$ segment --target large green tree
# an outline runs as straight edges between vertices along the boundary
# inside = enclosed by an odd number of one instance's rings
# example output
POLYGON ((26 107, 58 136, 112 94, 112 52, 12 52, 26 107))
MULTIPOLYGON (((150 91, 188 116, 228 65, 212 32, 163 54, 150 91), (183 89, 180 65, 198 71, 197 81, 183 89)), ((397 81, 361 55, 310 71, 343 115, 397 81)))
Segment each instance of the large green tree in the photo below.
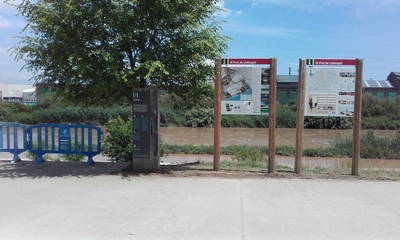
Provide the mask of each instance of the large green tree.
MULTIPOLYGON (((44 84, 56 90, 58 95, 68 99, 89 104, 117 101, 124 97, 131 98, 133 89, 154 86, 162 87, 180 95, 193 91, 213 76, 213 68, 207 61, 221 56, 227 47, 228 38, 220 34, 222 23, 216 20, 216 13, 221 10, 215 5, 221 0, 55 0, 23 0, 15 6, 28 23, 19 36, 20 40, 13 49, 17 60, 22 59, 26 61, 24 68, 32 72, 32 80, 37 84, 44 84)), ((5 0, 12 5, 14 0, 5 0)))

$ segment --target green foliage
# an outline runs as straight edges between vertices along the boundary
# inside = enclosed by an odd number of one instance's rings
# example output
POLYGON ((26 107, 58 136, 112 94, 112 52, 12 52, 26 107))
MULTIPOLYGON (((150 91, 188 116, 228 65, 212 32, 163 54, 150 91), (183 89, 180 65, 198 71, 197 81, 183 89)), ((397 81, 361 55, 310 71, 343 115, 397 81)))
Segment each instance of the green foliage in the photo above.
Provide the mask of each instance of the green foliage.
POLYGON ((282 145, 284 146, 277 146, 276 148, 276 152, 274 152, 278 155, 287 156, 293 156, 295 153, 295 148, 293 147, 282 145))
POLYGON ((206 82, 202 84, 199 84, 196 89, 192 89, 192 90, 182 95, 182 99, 184 102, 185 106, 187 109, 198 108, 213 108, 214 102, 214 86, 209 83, 210 82, 206 82))
MULTIPOLYGON (((188 94, 192 100, 206 81, 215 75, 213 67, 207 63, 207 59, 215 59, 221 56, 227 47, 228 37, 220 35, 221 23, 215 20, 216 16, 215 12, 221 9, 215 4, 221 0, 159 1, 138 0, 134 1, 112 1, 100 0, 96 1, 82 0, 37 1, 23 0, 16 4, 18 12, 23 16, 27 23, 21 34, 13 52, 17 60, 22 59, 27 63, 23 67, 32 73, 32 79, 37 83, 42 83, 53 88, 62 99, 79 103, 92 104, 120 102, 123 97, 131 99, 133 89, 149 86, 159 86, 183 96, 188 94)), ((5 0, 6 3, 12 4, 14 0, 5 0)))
POLYGON ((370 94, 363 95, 362 108, 362 128, 367 129, 388 129, 395 130, 400 129, 400 98, 398 95, 396 99, 387 99, 379 100, 377 97, 370 94))
MULTIPOLYGON (((102 154, 107 157, 113 162, 133 162, 132 149, 132 138, 133 132, 132 127, 132 120, 131 118, 126 121, 120 117, 119 117, 115 119, 110 119, 106 124, 106 128, 107 134, 104 140, 103 150, 102 154)), ((167 148, 164 145, 163 141, 160 141, 160 157, 167 156, 168 154, 167 148)))
POLYGON ((352 128, 352 118, 346 117, 318 117, 306 116, 304 119, 304 127, 306 128, 327 129, 348 129, 352 128))
POLYGON ((374 96, 371 94, 364 94, 362 100, 362 116, 364 117, 381 116, 384 114, 384 110, 380 100, 375 96, 374 96))
MULTIPOLYGON (((11 116, 15 115, 19 115, 18 118, 22 118, 24 116, 30 117, 29 116, 33 110, 31 106, 27 106, 23 104, 19 103, 13 103, 1 102, 0 100, 0 121, 11 122, 10 120, 12 119, 11 116)), ((20 121, 16 121, 14 122, 18 122, 20 121)))
MULTIPOLYGON (((367 133, 361 136, 360 145, 360 157, 364 158, 391 159, 400 159, 400 131, 392 138, 375 136, 372 130, 367 132, 367 133)), ((351 156, 352 154, 353 141, 352 137, 344 137, 334 140, 332 143, 332 151, 335 151, 335 156, 351 156)))
POLYGON ((361 125, 363 129, 379 129, 392 130, 396 130, 400 129, 400 120, 395 119, 385 116, 372 116, 374 117, 370 117, 362 118, 362 120, 361 125))
MULTIPOLYGON (((35 160, 37 157, 37 155, 32 152, 28 151, 26 151, 25 155, 28 159, 33 160, 35 160)), ((35 150, 39 149, 39 145, 37 141, 33 141, 35 142, 32 142, 32 148, 35 150)), ((52 160, 51 156, 47 155, 45 155, 44 154, 43 159, 47 161, 52 160)), ((42 150, 46 149, 45 148, 45 142, 43 138, 42 143, 42 150)), ((51 144, 47 147, 51 148, 52 146, 51 144)))
POLYGON ((254 115, 256 116, 250 115, 224 115, 222 116, 221 117, 221 126, 224 127, 234 127, 243 128, 247 127, 252 128, 264 128, 268 127, 268 116, 264 115, 254 115))
POLYGON ((213 154, 214 149, 212 145, 208 146, 203 145, 197 146, 189 144, 181 145, 176 145, 164 144, 165 150, 165 152, 169 154, 170 153, 193 154, 213 154))
POLYGON ((185 126, 186 122, 186 120, 185 120, 182 122, 179 117, 180 117, 176 112, 168 108, 162 107, 160 107, 160 122, 161 126, 185 126))
MULTIPOLYGON (((392 138, 375 136, 371 130, 365 134, 361 136, 360 156, 363 158, 392 159, 400 159, 400 131, 392 138)), ((351 157, 352 153, 353 141, 352 137, 342 137, 332 141, 330 147, 324 148, 320 147, 316 148, 306 148, 302 150, 303 156, 316 157, 351 157)), ((232 155, 236 157, 236 160, 246 159, 247 154, 249 159, 258 159, 258 153, 264 155, 268 153, 267 148, 262 146, 233 145, 221 147, 220 153, 223 155, 232 155)), ((191 154, 213 154, 213 146, 175 145, 171 145, 165 144, 166 151, 170 154, 178 153, 191 154)), ((275 155, 288 156, 294 156, 295 152, 295 148, 290 146, 277 146, 275 150, 275 155)))
POLYGON ((347 157, 351 156, 351 149, 344 148, 338 148, 332 147, 324 148, 321 147, 317 148, 307 148, 303 149, 303 156, 316 157, 347 157))
POLYGON ((245 147, 241 150, 236 152, 236 153, 233 157, 232 155, 232 160, 237 162, 237 164, 252 167, 266 166, 267 158, 265 151, 260 147, 245 147))
MULTIPOLYGON (((61 154, 60 159, 64 161, 71 162, 83 162, 86 157, 85 155, 81 154, 61 154)), ((83 144, 79 141, 78 140, 78 145, 76 148, 76 149, 81 151, 86 150, 86 152, 89 148, 87 144, 86 144, 83 146, 81 145, 83 144), (83 149, 82 147, 83 147, 85 148, 83 149)), ((71 149, 75 149, 75 145, 73 142, 71 145, 71 149)), ((92 147, 95 149, 98 147, 95 145, 92 147)))
MULTIPOLYGON (((47 154, 42 157, 46 161, 56 161, 77 162, 81 162, 85 159, 85 155, 81 154, 60 154, 60 157, 53 157, 47 154)), ((35 160, 38 156, 32 152, 28 151, 25 154, 26 157, 31 160, 35 160)), ((37 140, 32 143, 32 148, 36 150, 39 148, 37 140)), ((43 138, 42 143, 42 150, 45 150, 45 142, 43 138)), ((82 146, 81 142, 78 143, 78 148, 76 149, 82 150, 82 146)), ((48 143, 48 148, 51 149, 53 145, 49 144, 48 143)), ((75 145, 73 143, 70 148, 75 149, 75 145)), ((85 149, 87 150, 89 145, 85 145, 85 149)), ((98 146, 94 146, 95 149, 98 146)))
POLYGON ((186 119, 189 126, 194 127, 213 127, 214 125, 214 110, 210 108, 194 108, 196 109, 192 109, 186 113, 186 119))
POLYGON ((276 127, 281 128, 285 127, 286 128, 295 128, 296 126, 296 113, 297 112, 293 111, 293 107, 289 107, 284 105, 278 104, 277 103, 276 116, 276 127))
POLYGON ((55 108, 37 109, 29 113, 22 112, 20 113, 9 114, 3 118, 3 121, 13 122, 17 122, 25 124, 52 123, 76 123, 78 124, 83 123, 88 124, 103 125, 110 119, 120 117, 125 120, 129 119, 131 115, 131 107, 121 107, 117 106, 112 108, 94 107, 83 108, 81 107, 73 107, 55 108))
POLYGON ((108 134, 104 141, 103 150, 102 154, 110 158, 111 161, 116 162, 132 162, 132 133, 133 135, 132 128, 132 118, 125 122, 121 117, 109 120, 106 124, 108 134))
POLYGON ((388 138, 384 137, 378 137, 373 134, 373 131, 368 131, 361 139, 360 153, 360 157, 369 158, 385 158, 389 153, 390 149, 387 149, 390 144, 390 142, 388 138), (386 150, 387 151, 382 151, 382 150, 386 150))
POLYGON ((185 114, 188 109, 186 105, 184 100, 180 97, 179 97, 174 94, 168 94, 166 95, 162 95, 160 98, 160 122, 161 126, 187 126, 185 114))

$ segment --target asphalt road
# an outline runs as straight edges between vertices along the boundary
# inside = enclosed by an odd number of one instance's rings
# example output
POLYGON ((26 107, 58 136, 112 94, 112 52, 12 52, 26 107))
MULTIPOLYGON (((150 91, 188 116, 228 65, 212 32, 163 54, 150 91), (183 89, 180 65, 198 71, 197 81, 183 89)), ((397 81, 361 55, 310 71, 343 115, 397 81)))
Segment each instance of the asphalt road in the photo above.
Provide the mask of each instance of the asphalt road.
POLYGON ((329 180, 319 179, 315 180, 256 178, 231 179, 212 177, 193 177, 179 178, 160 176, 124 176, 112 173, 126 167, 128 164, 96 163, 86 168, 83 163, 73 163, 47 162, 34 166, 29 162, 22 161, 17 164, 11 164, 7 161, 0 161, 0 239, 135 239, 305 239, 400 239, 400 182, 380 181, 366 181, 353 179, 329 180))

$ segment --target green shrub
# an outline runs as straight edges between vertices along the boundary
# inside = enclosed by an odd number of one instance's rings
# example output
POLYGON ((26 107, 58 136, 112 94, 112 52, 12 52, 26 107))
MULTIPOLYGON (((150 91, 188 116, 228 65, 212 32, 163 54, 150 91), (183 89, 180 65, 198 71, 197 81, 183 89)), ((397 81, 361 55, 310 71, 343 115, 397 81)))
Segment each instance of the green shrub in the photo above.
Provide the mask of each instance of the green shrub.
POLYGON ((180 112, 177 112, 169 108, 161 106, 160 109, 160 125, 163 126, 187 126, 187 124, 185 116, 178 114, 180 112))
POLYGON ((222 115, 221 118, 221 126, 224 127, 247 128, 267 128, 269 123, 269 120, 267 115, 222 115))
POLYGON ((214 125, 214 110, 211 108, 196 108, 191 110, 186 113, 186 119, 189 126, 194 127, 213 127, 214 125))
POLYGON ((266 167, 267 157, 265 153, 261 148, 257 147, 246 147, 248 146, 244 147, 233 156, 232 155, 232 160, 236 162, 239 166, 256 167, 266 167))
MULTIPOLYGON (((37 155, 32 152, 28 151, 26 151, 25 155, 28 159, 32 160, 36 160, 37 156, 37 155)), ((35 150, 39 149, 39 145, 37 141, 33 141, 32 144, 32 148, 35 150)), ((52 160, 51 156, 47 155, 45 155, 44 154, 43 159, 47 161, 52 160)), ((43 138, 42 143, 42 150, 46 149, 45 148, 45 142, 43 138)), ((51 145, 47 146, 50 148, 53 146, 51 145)))
POLYGON ((106 130, 109 134, 105 137, 103 148, 103 155, 109 157, 111 161, 116 162, 132 162, 133 158, 132 157, 132 118, 125 122, 121 117, 117 117, 119 118, 109 120, 106 124, 106 130))
POLYGON ((276 127, 281 128, 295 128, 296 126, 296 112, 291 109, 293 108, 290 107, 278 104, 277 103, 276 118, 276 127))
POLYGON ((285 145, 281 146, 277 146, 276 148, 276 152, 274 152, 278 155, 285 156, 293 156, 295 153, 295 148, 290 146, 286 146, 285 145))
MULTIPOLYGON (((132 149, 132 137, 133 133, 132 126, 132 119, 124 120, 120 117, 114 119, 110 119, 106 124, 106 130, 108 133, 104 141, 103 150, 102 155, 106 156, 113 162, 133 162, 132 149)), ((163 141, 160 141, 160 157, 166 156, 168 154, 167 149, 164 145, 163 141)))
MULTIPOLYGON (((42 157, 47 161, 60 161, 60 160, 68 162, 82 162, 85 158, 86 156, 82 154, 60 154, 60 155, 59 159, 58 157, 54 158, 49 155, 46 154, 42 157)), ((31 160, 35 160, 37 157, 37 155, 29 151, 28 150, 25 154, 26 157, 31 160)), ((32 148, 36 150, 38 149, 38 143, 39 142, 35 141, 32 144, 32 148)), ((43 138, 42 143, 42 148, 44 151, 45 147, 45 142, 43 138)), ((81 142, 78 143, 78 148, 76 149, 82 150, 81 142)), ((71 143, 71 149, 75 149, 75 145, 71 143)), ((88 150, 88 146, 89 145, 85 144, 85 150, 88 150)), ((50 143, 48 146, 49 150, 50 148, 51 150, 52 146, 50 143)), ((93 149, 97 149, 97 145, 93 145, 93 149)))
POLYGON ((327 129, 348 129, 352 128, 352 118, 346 117, 318 117, 306 116, 304 119, 304 127, 306 128, 327 129))

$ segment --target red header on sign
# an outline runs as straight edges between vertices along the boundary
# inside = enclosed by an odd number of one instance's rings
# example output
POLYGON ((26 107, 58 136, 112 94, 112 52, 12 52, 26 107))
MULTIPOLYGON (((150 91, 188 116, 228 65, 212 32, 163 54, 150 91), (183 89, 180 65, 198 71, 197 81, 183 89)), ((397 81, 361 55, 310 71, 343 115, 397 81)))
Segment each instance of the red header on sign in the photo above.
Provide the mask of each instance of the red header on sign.
POLYGON ((270 64, 270 60, 269 58, 264 59, 256 58, 252 59, 240 58, 233 58, 235 59, 229 58, 228 60, 228 64, 235 64, 244 65, 261 64, 270 64))
POLYGON ((354 59, 314 59, 314 61, 313 65, 347 65, 356 65, 356 60, 354 59))

